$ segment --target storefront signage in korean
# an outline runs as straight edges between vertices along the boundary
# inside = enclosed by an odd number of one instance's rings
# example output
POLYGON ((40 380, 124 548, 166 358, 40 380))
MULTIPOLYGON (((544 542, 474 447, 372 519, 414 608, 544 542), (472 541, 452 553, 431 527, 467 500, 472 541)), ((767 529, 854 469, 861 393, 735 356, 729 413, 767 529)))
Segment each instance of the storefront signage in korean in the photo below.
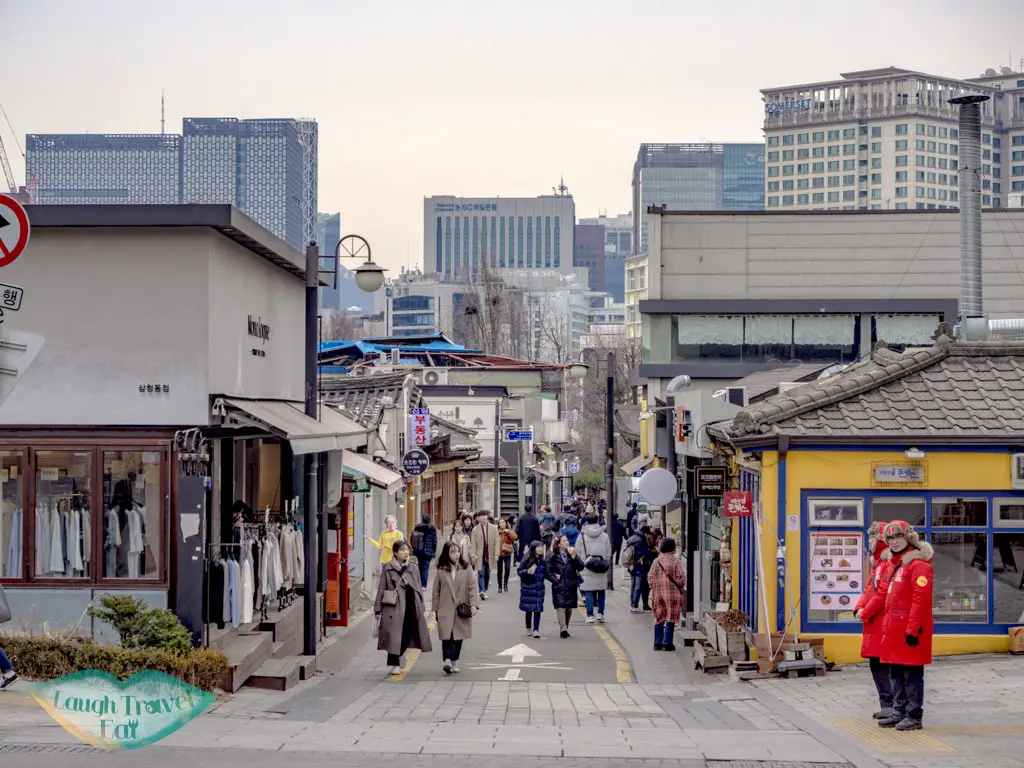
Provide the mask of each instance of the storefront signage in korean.
POLYGON ((823 533, 815 532, 811 537, 812 546, 810 562, 809 579, 810 609, 815 610, 852 611, 859 596, 863 592, 864 562, 862 535, 858 533, 823 533))
POLYGON ((696 498, 715 499, 722 499, 726 489, 727 478, 725 467, 696 467, 695 472, 695 494, 696 498))
POLYGON ((765 111, 770 114, 772 113, 796 110, 810 109, 812 105, 812 99, 798 99, 779 102, 770 102, 765 104, 765 111))
POLYGON ((883 465, 874 467, 874 478, 876 483, 925 483, 925 470, 924 466, 918 465, 883 465))
POLYGON ((434 212, 439 213, 482 211, 487 212, 497 212, 498 208, 498 203, 436 203, 434 212))
POLYGON ((430 412, 428 407, 410 408, 411 434, 410 444, 420 447, 429 445, 431 441, 430 432, 430 412))
POLYGON ((723 505, 722 509, 724 517, 750 517, 753 513, 752 495, 750 491, 726 491, 723 496, 723 505))
POLYGON ((407 452, 403 458, 403 468, 406 473, 411 476, 418 476, 423 474, 429 467, 429 458, 425 452, 419 449, 414 449, 407 452))

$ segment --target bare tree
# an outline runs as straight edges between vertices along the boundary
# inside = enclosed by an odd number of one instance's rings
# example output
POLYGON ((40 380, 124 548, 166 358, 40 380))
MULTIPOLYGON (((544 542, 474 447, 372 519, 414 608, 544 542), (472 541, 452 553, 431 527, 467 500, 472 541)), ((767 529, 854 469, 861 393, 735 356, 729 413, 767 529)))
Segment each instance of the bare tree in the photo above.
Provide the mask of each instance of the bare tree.
POLYGON ((362 334, 362 323, 361 318, 351 313, 346 309, 323 310, 321 316, 322 320, 321 331, 324 340, 352 340, 360 338, 362 334))
POLYGON ((453 331, 457 340, 471 347, 479 349, 491 355, 521 359, 529 353, 523 292, 512 288, 496 274, 489 263, 486 247, 481 242, 476 274, 472 274, 470 265, 464 265, 462 277, 466 287, 460 305, 454 309, 453 331))

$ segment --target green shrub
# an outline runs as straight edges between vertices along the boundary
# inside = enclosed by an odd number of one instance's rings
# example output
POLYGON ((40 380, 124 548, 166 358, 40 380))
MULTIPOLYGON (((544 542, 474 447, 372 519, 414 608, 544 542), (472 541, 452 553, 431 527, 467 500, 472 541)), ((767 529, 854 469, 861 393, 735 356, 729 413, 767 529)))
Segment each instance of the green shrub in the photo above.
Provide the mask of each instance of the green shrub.
POLYGON ((29 681, 51 680, 78 671, 94 669, 104 671, 120 679, 124 679, 141 670, 153 670, 163 672, 205 691, 211 691, 220 684, 228 668, 227 658, 219 651, 199 649, 180 653, 152 647, 128 648, 100 645, 85 639, 62 636, 15 635, 0 635, 0 645, 10 657, 20 676, 29 681))
POLYGON ((594 490, 603 490, 605 486, 605 474, 596 470, 586 470, 578 473, 574 477, 574 487, 580 490, 587 488, 594 490))
POLYGON ((158 648, 177 653, 186 653, 192 649, 192 635, 180 622, 172 611, 165 609, 151 608, 141 599, 128 595, 105 595, 100 600, 100 606, 90 606, 88 612, 90 616, 111 624, 118 633, 122 648, 158 648))

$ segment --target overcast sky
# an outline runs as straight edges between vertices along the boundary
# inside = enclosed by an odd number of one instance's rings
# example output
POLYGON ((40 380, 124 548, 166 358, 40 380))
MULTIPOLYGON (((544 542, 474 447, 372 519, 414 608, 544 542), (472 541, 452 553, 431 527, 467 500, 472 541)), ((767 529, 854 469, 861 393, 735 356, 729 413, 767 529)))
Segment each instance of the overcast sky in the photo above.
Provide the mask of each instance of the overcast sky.
MULTIPOLYGON (((1019 66, 1024 54, 1024 0, 862 0, 856 4, 791 0, 700 3, 675 0, 206 0, 0 0, 4 70, 0 98, 22 145, 26 133, 159 132, 161 88, 166 92, 168 132, 180 132, 182 116, 313 117, 320 123, 319 210, 341 212, 343 230, 368 237, 376 260, 392 268, 421 262, 424 197, 436 194, 526 196, 549 193, 563 175, 581 217, 630 210, 632 165, 640 142, 757 141, 762 138, 760 88, 832 79, 841 72, 893 65, 951 77, 975 77, 988 67, 1019 66), (979 25, 974 40, 964 36, 968 23, 979 25)), ((25 168, 7 125, 0 127, 20 184, 25 168)))

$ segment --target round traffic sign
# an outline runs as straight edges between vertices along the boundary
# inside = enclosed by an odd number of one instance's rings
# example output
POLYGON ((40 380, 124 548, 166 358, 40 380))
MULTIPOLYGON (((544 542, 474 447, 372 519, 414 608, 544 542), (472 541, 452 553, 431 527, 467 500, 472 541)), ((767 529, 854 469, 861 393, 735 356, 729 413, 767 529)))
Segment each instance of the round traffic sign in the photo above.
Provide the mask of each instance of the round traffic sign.
POLYGON ((28 217, 26 212, 19 202, 7 195, 0 194, 0 267, 6 266, 14 262, 23 252, 29 240, 30 228, 28 217))
POLYGON ((423 474, 429 467, 429 458, 425 452, 419 449, 412 449, 405 454, 403 458, 403 469, 408 475, 415 476, 423 474))
POLYGON ((649 503, 658 506, 665 506, 677 496, 677 481, 672 472, 661 468, 653 468, 645 472, 641 477, 638 484, 638 492, 649 503))

